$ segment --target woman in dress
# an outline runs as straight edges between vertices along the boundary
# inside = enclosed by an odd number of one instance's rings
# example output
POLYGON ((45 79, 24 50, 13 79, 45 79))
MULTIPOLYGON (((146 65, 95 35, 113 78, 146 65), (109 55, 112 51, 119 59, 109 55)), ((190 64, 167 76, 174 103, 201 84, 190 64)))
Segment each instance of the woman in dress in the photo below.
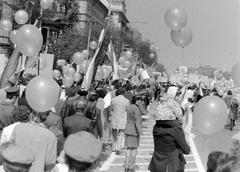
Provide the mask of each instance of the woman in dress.
POLYGON ((185 139, 184 130, 183 132, 182 124, 183 120, 182 119, 182 112, 179 102, 175 101, 174 96, 166 93, 161 99, 159 104, 156 109, 155 113, 155 117, 156 123, 153 129, 154 145, 154 152, 150 163, 148 169, 152 172, 179 172, 184 171, 185 166, 186 162, 182 154, 190 154, 190 148, 185 139))
POLYGON ((142 101, 142 97, 139 95, 135 95, 132 99, 132 103, 127 109, 127 123, 125 129, 125 141, 126 153, 125 160, 126 164, 125 168, 125 172, 129 172, 134 171, 134 164, 137 153, 137 147, 139 147, 139 143, 140 135, 142 135, 141 115, 141 114, 140 110, 138 106, 141 102, 142 101))

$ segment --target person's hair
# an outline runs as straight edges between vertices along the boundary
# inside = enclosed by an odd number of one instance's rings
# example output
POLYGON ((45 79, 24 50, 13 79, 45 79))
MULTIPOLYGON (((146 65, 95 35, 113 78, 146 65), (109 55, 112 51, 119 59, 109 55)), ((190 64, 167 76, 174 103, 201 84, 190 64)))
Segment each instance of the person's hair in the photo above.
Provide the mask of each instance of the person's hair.
POLYGON ((131 91, 132 89, 132 87, 129 83, 127 84, 128 83, 124 84, 124 86, 122 87, 124 87, 126 91, 131 91))
POLYGON ((224 157, 219 158, 217 165, 217 167, 215 171, 213 172, 234 172, 236 169, 236 165, 238 164, 238 160, 237 156, 233 155, 232 156, 224 157))
MULTIPOLYGON (((31 164, 26 164, 12 163, 4 159, 3 163, 3 167, 6 172, 28 172, 31 166, 31 164)), ((18 156, 22 156, 20 155, 15 155, 18 156)))
POLYGON ((122 87, 120 87, 120 88, 116 90, 116 96, 120 95, 124 95, 125 91, 126 90, 122 87))
POLYGON ((3 163, 3 159, 2 152, 7 148, 10 146, 14 145, 14 143, 10 141, 6 142, 3 142, 0 147, 0 165, 4 164, 3 163))
POLYGON ((138 101, 136 100, 142 100, 142 97, 135 97, 137 98, 133 98, 131 103, 134 104, 138 101))
POLYGON ((92 163, 88 163, 82 162, 77 161, 65 154, 65 161, 68 166, 69 170, 70 170, 78 172, 83 172, 89 169, 92 165, 92 163))
POLYGON ((92 102, 97 101, 98 97, 99 99, 98 94, 91 94, 89 97, 89 101, 92 102))
POLYGON ((232 95, 232 91, 230 90, 228 90, 227 94, 230 95, 232 95))
POLYGON ((40 122, 45 122, 50 113, 50 111, 43 112, 39 112, 33 111, 33 115, 34 117, 38 117, 40 120, 40 122))
POLYGON ((107 92, 106 90, 102 89, 101 90, 97 90, 96 92, 100 98, 104 98, 106 96, 107 92))
POLYGON ((16 94, 11 93, 7 93, 6 96, 7 99, 13 99, 13 98, 18 96, 17 92, 16 94))
POLYGON ((13 109, 12 114, 13 122, 27 122, 29 118, 29 116, 31 112, 29 108, 23 105, 19 105, 21 106, 17 106, 13 109))
POLYGON ((228 155, 228 154, 221 151, 213 151, 208 155, 207 168, 207 172, 215 172, 216 168, 217 170, 217 165, 219 161, 227 157, 228 155))

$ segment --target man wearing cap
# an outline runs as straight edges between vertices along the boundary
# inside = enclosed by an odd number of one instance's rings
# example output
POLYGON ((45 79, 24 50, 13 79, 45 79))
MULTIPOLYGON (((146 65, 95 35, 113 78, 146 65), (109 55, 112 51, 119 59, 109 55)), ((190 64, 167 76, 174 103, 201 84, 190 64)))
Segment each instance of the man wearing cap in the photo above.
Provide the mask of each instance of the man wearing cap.
POLYGON ((17 145, 13 145, 3 150, 2 154, 3 160, 3 169, 7 172, 16 172, 21 171, 28 172, 31 167, 32 164, 35 160, 35 155, 33 151, 34 150, 29 149, 29 148, 17 145))
POLYGON ((81 101, 80 101, 76 104, 75 108, 76 112, 75 114, 64 119, 63 130, 64 137, 66 138, 71 134, 73 134, 80 131, 86 131, 92 133, 93 133, 93 125, 92 120, 91 120, 86 117, 85 118, 84 112, 86 108, 85 102, 81 101))
POLYGON ((2 103, 0 105, 0 136, 2 133, 3 128, 8 126, 13 123, 12 118, 12 112, 15 107, 15 105, 14 105, 19 95, 19 87, 12 87, 5 89, 6 95, 6 100, 2 103))
POLYGON ((65 164, 57 164, 53 170, 51 171, 56 172, 88 172, 91 167, 98 159, 101 154, 102 150, 102 144, 100 140, 96 139, 93 135, 88 132, 85 131, 81 131, 74 134, 71 134, 66 140, 64 146, 65 158, 65 164))

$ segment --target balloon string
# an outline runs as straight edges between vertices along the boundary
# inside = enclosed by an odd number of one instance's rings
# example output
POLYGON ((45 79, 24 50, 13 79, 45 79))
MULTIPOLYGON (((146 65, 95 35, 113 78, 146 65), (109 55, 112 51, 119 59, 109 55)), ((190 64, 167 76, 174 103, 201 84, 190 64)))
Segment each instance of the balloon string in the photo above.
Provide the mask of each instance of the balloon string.
POLYGON ((184 66, 185 66, 185 62, 184 51, 184 46, 182 49, 182 54, 184 66))

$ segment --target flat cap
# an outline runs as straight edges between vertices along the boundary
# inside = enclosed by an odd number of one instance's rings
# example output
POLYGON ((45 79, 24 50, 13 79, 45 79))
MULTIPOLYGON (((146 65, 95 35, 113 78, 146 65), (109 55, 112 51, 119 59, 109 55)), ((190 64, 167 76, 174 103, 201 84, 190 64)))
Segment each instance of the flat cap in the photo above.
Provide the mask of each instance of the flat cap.
POLYGON ((9 94, 14 93, 18 93, 20 89, 19 87, 10 87, 6 89, 5 90, 6 93, 11 93, 9 94))
POLYGON ((96 137, 90 133, 85 131, 80 131, 80 132, 73 134, 69 135, 66 140, 64 146, 64 150, 66 155, 77 161, 87 163, 92 163, 98 159, 101 154, 102 150, 102 144, 100 140, 96 139, 96 137))
POLYGON ((17 145, 12 145, 14 146, 10 146, 4 150, 3 150, 2 154, 3 158, 9 162, 13 163, 26 164, 30 164, 34 162, 35 160, 35 155, 33 151, 34 150, 29 149, 29 148, 17 145))

